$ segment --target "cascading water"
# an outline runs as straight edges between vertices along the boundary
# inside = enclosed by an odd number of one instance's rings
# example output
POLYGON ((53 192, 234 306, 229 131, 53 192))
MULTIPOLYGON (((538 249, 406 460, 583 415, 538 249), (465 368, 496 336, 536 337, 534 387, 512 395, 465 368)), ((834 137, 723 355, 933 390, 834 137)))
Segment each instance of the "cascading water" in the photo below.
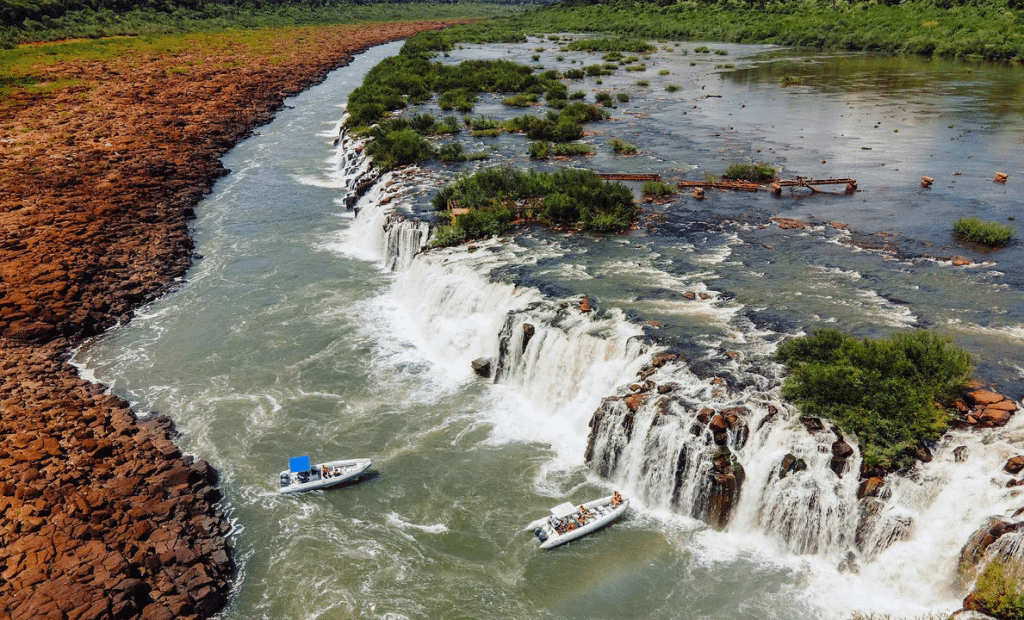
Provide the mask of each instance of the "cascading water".
MULTIPOLYGON (((533 289, 503 282, 494 275, 503 266, 537 258, 510 239, 479 242, 468 252, 463 248, 426 251, 431 225, 402 215, 415 192, 408 179, 425 184, 422 172, 408 171, 401 177, 388 173, 369 186, 356 205, 358 217, 348 234, 350 242, 378 259, 386 270, 399 272, 392 292, 403 302, 410 317, 419 317, 426 351, 436 351, 437 360, 457 373, 468 373, 472 359, 488 358, 495 383, 511 387, 548 415, 575 415, 578 434, 600 394, 619 393, 600 402, 591 418, 585 460, 598 475, 631 492, 645 504, 701 520, 717 528, 766 537, 787 553, 824 557, 840 570, 876 577, 880 557, 891 561, 892 548, 922 535, 922 529, 906 502, 924 487, 920 477, 893 476, 883 485, 866 490, 859 480, 860 460, 854 443, 816 421, 806 423, 778 397, 779 368, 745 364, 731 355, 707 360, 715 371, 698 376, 687 366, 665 357, 648 364, 653 349, 617 309, 597 316, 582 310, 580 300, 549 300, 533 289)), ((987 550, 988 558, 1015 552, 1014 535, 987 550)), ((772 347, 747 328, 748 347, 761 355, 772 347)), ((941 598, 957 591, 951 576, 929 594, 941 598)), ((943 559, 948 566, 958 551, 951 537, 943 559)), ((964 541, 976 523, 962 525, 957 535, 964 541)))

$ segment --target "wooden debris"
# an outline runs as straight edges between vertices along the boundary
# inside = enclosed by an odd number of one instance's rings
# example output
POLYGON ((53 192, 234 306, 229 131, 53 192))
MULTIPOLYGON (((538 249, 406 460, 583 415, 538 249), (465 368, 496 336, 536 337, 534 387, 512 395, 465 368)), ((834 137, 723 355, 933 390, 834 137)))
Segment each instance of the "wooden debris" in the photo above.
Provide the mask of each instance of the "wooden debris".
POLYGON ((637 181, 661 181, 662 178, 660 174, 628 173, 598 173, 597 176, 604 180, 637 181))
POLYGON ((849 178, 810 179, 799 176, 791 180, 774 179, 768 187, 754 182, 734 180, 723 180, 715 182, 707 181, 679 181, 680 188, 710 188, 754 192, 766 189, 775 195, 780 195, 783 187, 805 187, 816 193, 820 191, 814 186, 821 185, 846 184, 846 193, 851 193, 857 190, 857 180, 849 178))
POLYGON ((921 183, 922 187, 931 187, 934 181, 934 179, 930 177, 924 176, 923 175, 921 183))
POLYGON ((1008 179, 1008 174, 999 172, 996 172, 994 181, 1000 183, 1006 183, 1008 179))

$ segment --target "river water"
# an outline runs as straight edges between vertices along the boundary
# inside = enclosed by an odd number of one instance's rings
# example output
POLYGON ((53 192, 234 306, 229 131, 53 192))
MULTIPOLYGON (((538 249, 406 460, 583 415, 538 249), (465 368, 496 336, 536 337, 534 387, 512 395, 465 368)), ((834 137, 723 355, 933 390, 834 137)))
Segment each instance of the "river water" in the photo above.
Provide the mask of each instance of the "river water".
MULTIPOLYGON (((240 571, 225 619, 404 618, 846 618, 853 610, 911 615, 957 609, 964 592, 952 585, 960 546, 988 518, 1020 507, 1000 468, 1007 457, 1022 450, 1019 423, 999 431, 954 434, 934 448, 936 459, 909 477, 890 480, 880 518, 856 541, 856 475, 836 478, 821 455, 831 441, 808 435, 778 398, 779 372, 768 358, 781 337, 828 325, 869 337, 922 325, 952 336, 976 356, 979 376, 1014 397, 1024 390, 1021 243, 991 252, 955 241, 951 223, 963 214, 1007 222, 1020 211, 1021 69, 796 52, 766 47, 707 44, 721 53, 700 54, 695 43, 663 44, 640 70, 572 82, 569 90, 629 92, 607 121, 586 126, 595 155, 569 163, 605 172, 659 172, 669 181, 721 174, 730 162, 757 160, 780 166, 784 177, 854 177, 858 193, 731 194, 712 192, 701 202, 682 192, 665 204, 646 204, 640 228, 622 236, 563 235, 541 230, 413 257, 426 225, 387 225, 390 212, 427 219, 431 191, 457 174, 484 165, 567 165, 529 162, 522 136, 464 139, 468 151, 487 150, 490 160, 389 176, 360 199, 357 219, 344 200, 365 166, 350 139, 334 146, 347 95, 371 66, 400 49, 400 43, 373 48, 311 90, 291 99, 274 121, 225 156, 226 175, 198 209, 193 231, 201 258, 173 292, 79 351, 74 362, 136 407, 169 415, 182 433, 179 444, 219 468, 240 571), (672 488, 699 479, 700 469, 673 470, 682 450, 702 451, 687 431, 697 408, 746 406, 751 437, 729 439, 748 477, 729 526, 719 532, 691 516, 701 494, 672 488), (584 465, 591 416, 605 397, 623 393, 656 352, 670 349, 687 361, 660 369, 650 380, 674 386, 670 417, 641 406, 628 439, 612 427, 597 443, 623 449, 609 481, 584 465), (562 501, 584 502, 616 489, 634 499, 627 517, 606 530, 552 552, 541 552, 523 526, 562 501), (362 482, 322 493, 280 497, 276 474, 299 453, 319 458, 371 457, 375 464, 362 482), (806 459, 809 469, 780 481, 772 474, 786 453, 806 459), (500 363, 496 382, 475 377, 469 362, 484 355, 500 363), (606 145, 613 136, 638 144, 637 156, 616 156, 606 145), (771 217, 808 219, 811 228, 782 230, 771 217), (577 310, 582 294, 594 301, 594 313, 577 310), (859 572, 837 568, 853 552, 859 572), (802 77, 803 84, 781 87, 782 75, 802 77), (952 267, 954 254, 973 260, 969 267, 952 267), (960 445, 971 455, 962 463, 952 456, 960 445), (991 181, 996 171, 1010 174, 1006 185, 991 181), (521 335, 527 323, 537 331, 527 344, 521 335)), ((601 61, 540 38, 528 44, 459 48, 443 59, 502 57, 564 70, 601 61)), ((484 97, 474 114, 509 117, 498 98, 484 97)))

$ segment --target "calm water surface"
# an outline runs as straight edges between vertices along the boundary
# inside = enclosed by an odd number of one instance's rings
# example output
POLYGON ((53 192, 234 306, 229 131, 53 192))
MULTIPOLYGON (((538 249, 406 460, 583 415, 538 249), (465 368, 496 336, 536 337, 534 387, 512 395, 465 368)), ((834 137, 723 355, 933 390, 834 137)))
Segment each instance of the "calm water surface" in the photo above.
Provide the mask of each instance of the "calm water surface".
MULTIPOLYGON (((493 352, 496 332, 485 317, 534 302, 590 295, 600 309, 597 331, 651 347, 670 346, 694 359, 730 348, 750 360, 764 359, 780 336, 827 325, 874 337, 913 326, 936 327, 976 354, 982 375, 1016 396, 1024 391, 1021 244, 992 252, 958 243, 951 223, 963 214, 1007 222, 1021 210, 1022 75, 1018 68, 801 53, 764 47, 708 44, 729 54, 699 54, 692 43, 662 45, 645 70, 571 82, 569 90, 628 92, 631 99, 612 110, 612 121, 586 126, 596 154, 572 164, 608 172, 657 171, 671 181, 721 174, 730 162, 756 160, 782 167, 782 176, 855 177, 862 190, 854 195, 717 194, 700 203, 683 193, 664 205, 645 205, 644 225, 624 237, 561 236, 539 231, 471 255, 460 250, 413 273, 388 274, 364 245, 343 200, 348 182, 333 144, 347 96, 370 67, 400 49, 399 43, 375 48, 306 93, 291 99, 275 120, 224 158, 231 171, 200 206, 194 228, 199 259, 185 282, 130 323, 83 347, 76 362, 131 401, 136 411, 168 413, 182 431, 181 446, 220 469, 241 573, 225 620, 343 618, 833 618, 857 609, 911 613, 955 609, 962 594, 948 588, 950 566, 914 566, 912 547, 896 554, 899 577, 869 568, 860 575, 839 574, 833 555, 795 555, 755 528, 733 527, 724 532, 637 500, 625 521, 555 552, 541 552, 521 527, 564 499, 581 502, 612 490, 582 464, 590 416, 602 398, 628 382, 649 353, 587 369, 587 385, 549 360, 536 360, 537 380, 516 387, 475 379, 467 360, 493 352), (372 474, 360 484, 297 497, 277 495, 276 474, 296 454, 373 458, 372 474), (449 285, 459 301, 479 294, 483 310, 458 317, 432 295, 449 285), (638 144, 639 155, 619 158, 606 145, 613 136, 638 144), (809 230, 779 230, 771 216, 802 218, 817 224, 809 230), (943 257, 967 255, 977 265, 954 269, 943 257), (782 88, 782 75, 799 76, 804 84, 782 88), (1006 186, 991 182, 996 170, 1011 175, 1006 186), (708 293, 709 300, 687 300, 686 291, 708 293), (930 190, 919 185, 921 175, 937 179, 930 190)), ((459 49, 447 59, 514 56, 524 63, 543 44, 539 66, 563 69, 601 62, 596 55, 559 51, 548 41, 525 45, 459 49)), ((529 165, 523 136, 473 140, 463 136, 469 151, 489 150, 492 164, 529 165)), ((432 164, 403 201, 403 211, 424 215, 434 185, 461 171, 432 164)), ((510 117, 497 97, 482 99, 475 114, 510 117)), ((563 361, 578 356, 580 337, 567 337, 563 361)))

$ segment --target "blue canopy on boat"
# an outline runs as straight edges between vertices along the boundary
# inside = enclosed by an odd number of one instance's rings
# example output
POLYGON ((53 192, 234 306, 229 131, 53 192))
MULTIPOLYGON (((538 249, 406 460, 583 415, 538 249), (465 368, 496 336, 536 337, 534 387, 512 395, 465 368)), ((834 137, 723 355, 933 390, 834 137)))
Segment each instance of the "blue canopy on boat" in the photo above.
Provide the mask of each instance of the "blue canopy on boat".
POLYGON ((311 468, 311 460, 310 456, 301 456, 297 457, 289 457, 289 467, 291 472, 309 471, 311 468))

